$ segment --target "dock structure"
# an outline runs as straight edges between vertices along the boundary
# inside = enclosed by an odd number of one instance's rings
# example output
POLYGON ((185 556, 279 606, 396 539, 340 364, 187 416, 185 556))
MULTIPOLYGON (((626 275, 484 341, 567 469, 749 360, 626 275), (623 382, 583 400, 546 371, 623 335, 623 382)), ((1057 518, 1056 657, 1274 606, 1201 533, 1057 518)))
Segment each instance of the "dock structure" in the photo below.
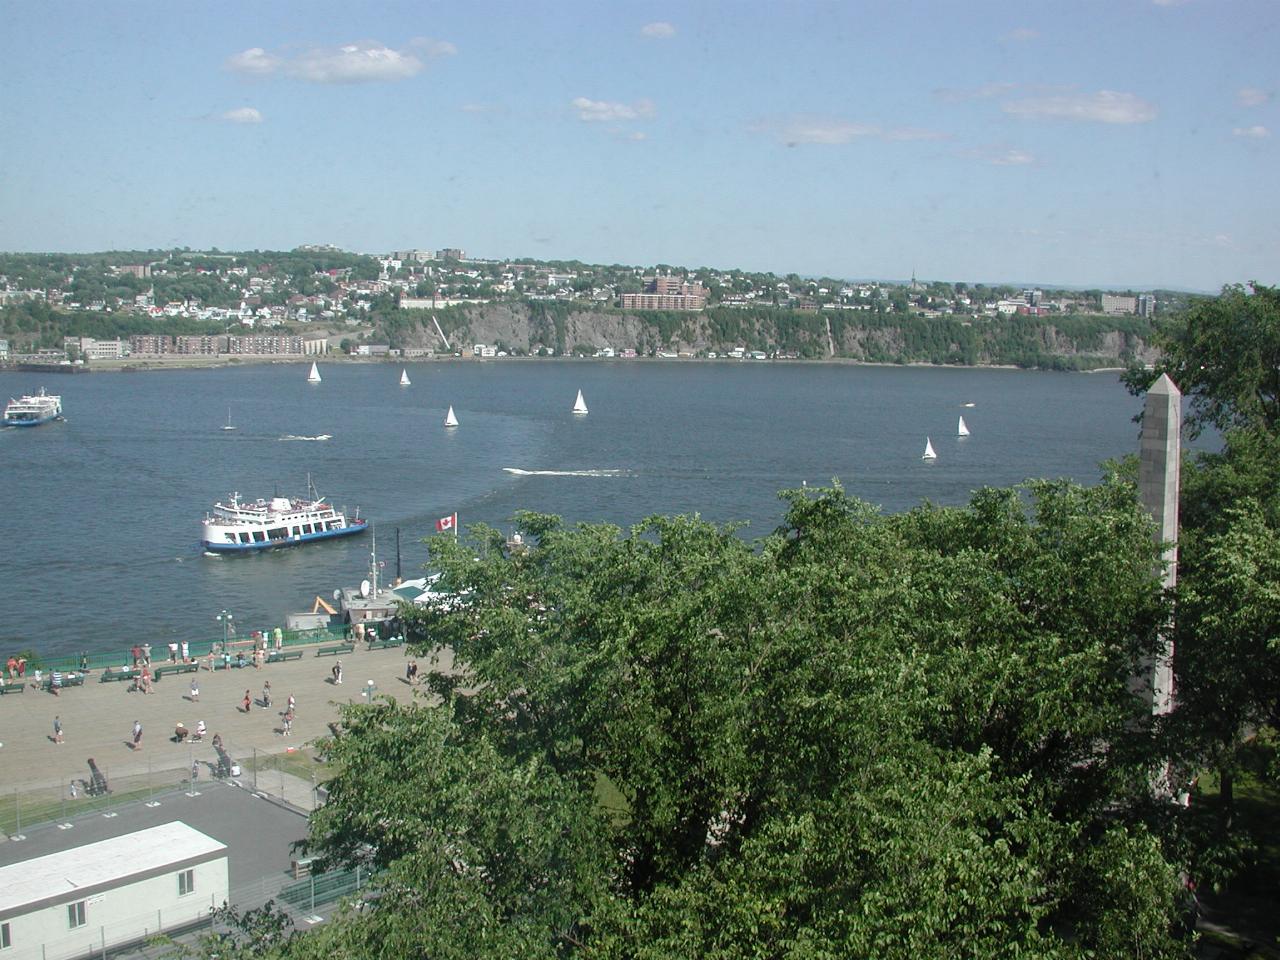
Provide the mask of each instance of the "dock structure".
MULTIPOLYGON (((1147 391, 1142 421, 1138 489, 1140 501, 1155 522, 1154 537, 1163 548, 1161 573, 1164 587, 1169 590, 1177 583, 1177 550, 1179 526, 1181 391, 1166 374, 1162 374, 1147 391)), ((1174 698, 1173 659, 1174 652, 1171 634, 1167 628, 1161 634, 1160 645, 1139 679, 1144 697, 1149 697, 1153 715, 1163 715, 1172 711, 1174 698)))

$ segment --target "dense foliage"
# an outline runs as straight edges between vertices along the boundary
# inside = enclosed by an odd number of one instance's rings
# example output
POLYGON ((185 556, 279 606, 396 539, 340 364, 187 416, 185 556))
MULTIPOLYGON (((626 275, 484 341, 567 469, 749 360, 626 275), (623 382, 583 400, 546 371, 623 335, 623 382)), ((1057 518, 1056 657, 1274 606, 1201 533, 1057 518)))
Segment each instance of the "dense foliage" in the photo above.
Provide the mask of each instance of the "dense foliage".
POLYGON ((460 669, 429 677, 442 708, 416 701, 349 707, 325 751, 338 771, 313 822, 311 851, 329 866, 360 864, 377 871, 377 891, 364 908, 275 950, 285 956, 504 957, 832 957, 1177 956, 1178 871, 1159 840, 1168 807, 1151 805, 1149 783, 1158 758, 1148 719, 1126 685, 1165 616, 1149 529, 1129 486, 1113 480, 1090 490, 1060 482, 978 492, 967 509, 922 508, 889 518, 836 490, 792 492, 786 526, 756 545, 694 517, 655 518, 625 533, 605 524, 565 528, 552 516, 521 515, 529 548, 507 548, 496 531, 476 527, 471 543, 433 542, 433 558, 460 604, 413 613, 409 633, 419 655, 449 647, 460 669))

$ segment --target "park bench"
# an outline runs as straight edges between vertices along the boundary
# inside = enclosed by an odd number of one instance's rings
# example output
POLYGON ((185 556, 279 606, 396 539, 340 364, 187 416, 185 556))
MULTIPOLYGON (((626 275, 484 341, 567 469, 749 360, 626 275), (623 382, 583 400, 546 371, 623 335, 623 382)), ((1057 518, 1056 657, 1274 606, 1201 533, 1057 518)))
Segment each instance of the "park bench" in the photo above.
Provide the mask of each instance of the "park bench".
MULTIPOLYGON (((85 674, 79 673, 68 673, 61 676, 59 689, 74 686, 84 686, 85 674)), ((53 682, 51 677, 42 681, 41 685, 43 690, 48 691, 52 689, 53 682)))
POLYGON ((6 681, 4 685, 0 687, 0 694, 22 693, 25 688, 25 683, 21 681, 15 682, 6 681))
POLYGON ((100 676, 100 683, 105 682, 129 680, 138 678, 141 674, 139 670, 127 667, 116 669, 108 667, 100 676))
POLYGON ((317 650, 317 657, 328 655, 349 654, 354 652, 354 644, 340 644, 326 647, 322 647, 317 650))
POLYGON ((397 637, 387 638, 388 639, 374 641, 369 644, 368 650, 374 650, 396 648, 403 646, 403 640, 397 637))
POLYGON ((197 672, 199 669, 199 664, 194 661, 186 663, 171 664, 157 668, 154 672, 154 676, 158 681, 164 674, 177 674, 197 672))
POLYGON ((296 659, 300 660, 303 655, 303 651, 299 650, 286 651, 283 650, 279 651, 274 651, 269 654, 267 658, 267 663, 281 662, 296 659))

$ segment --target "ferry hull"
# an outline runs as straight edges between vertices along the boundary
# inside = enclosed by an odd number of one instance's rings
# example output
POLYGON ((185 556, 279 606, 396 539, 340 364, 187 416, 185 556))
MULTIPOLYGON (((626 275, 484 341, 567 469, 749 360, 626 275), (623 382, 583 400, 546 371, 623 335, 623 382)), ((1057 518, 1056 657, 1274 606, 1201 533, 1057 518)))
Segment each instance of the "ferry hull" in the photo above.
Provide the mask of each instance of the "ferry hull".
POLYGON ((11 419, 7 418, 3 420, 3 425, 7 427, 33 427, 45 424, 57 419, 57 414, 39 418, 29 419, 11 419))
POLYGON ((367 528, 367 520, 352 520, 345 527, 338 529, 249 543, 214 542, 207 539, 202 539, 203 548, 207 551, 217 553, 237 554, 254 553, 269 550, 302 545, 308 543, 363 533, 367 528))

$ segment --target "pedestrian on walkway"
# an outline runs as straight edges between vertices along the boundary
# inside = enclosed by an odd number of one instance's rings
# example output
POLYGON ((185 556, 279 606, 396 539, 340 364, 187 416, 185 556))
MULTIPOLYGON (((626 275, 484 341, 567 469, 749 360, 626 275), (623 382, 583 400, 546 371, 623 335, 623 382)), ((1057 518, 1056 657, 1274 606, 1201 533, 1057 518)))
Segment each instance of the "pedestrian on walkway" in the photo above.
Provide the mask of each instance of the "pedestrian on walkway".
POLYGON ((60 745, 63 741, 63 728, 60 720, 60 716, 55 715, 53 722, 53 742, 60 745))
POLYGON ((56 696, 60 694, 60 689, 62 685, 62 674, 55 670, 51 672, 49 689, 52 694, 56 696))
POLYGON ((335 684, 339 685, 342 684, 342 664, 340 660, 337 660, 332 670, 333 679, 335 684))
POLYGON ((183 663, 189 662, 189 644, 187 640, 183 640, 181 643, 181 655, 183 663))
POLYGON ((205 723, 202 719, 198 721, 195 733, 193 739, 196 740, 203 740, 207 728, 205 723))
POLYGON ((294 713, 290 710, 285 713, 283 720, 282 736, 291 736, 294 713))
POLYGON ((190 698, 191 702, 199 702, 199 685, 198 678, 193 678, 190 683, 190 698))
POLYGON ((178 645, 177 641, 169 641, 168 646, 170 657, 170 662, 175 663, 177 662, 178 649, 178 645))
POLYGON ((135 643, 131 649, 132 662, 135 669, 138 665, 141 658, 141 648, 135 643))
POLYGON ((135 720, 133 727, 132 738, 132 748, 135 752, 142 749, 142 737, 143 729, 139 720, 135 720))
POLYGON ((147 694, 153 693, 152 686, 153 678, 150 670, 149 665, 144 665, 142 673, 142 693, 147 694))
POLYGON ((262 709, 268 709, 271 705, 271 687, 270 682, 268 679, 264 684, 262 696, 262 709))
POLYGON ((144 642, 142 646, 143 660, 144 664, 150 665, 151 657, 151 646, 149 642, 144 642))
POLYGON ((252 698, 249 690, 247 688, 244 694, 242 705, 243 707, 243 712, 248 713, 251 711, 252 698))
POLYGON ((294 714, 296 705, 294 694, 290 694, 287 699, 287 713, 294 714))

